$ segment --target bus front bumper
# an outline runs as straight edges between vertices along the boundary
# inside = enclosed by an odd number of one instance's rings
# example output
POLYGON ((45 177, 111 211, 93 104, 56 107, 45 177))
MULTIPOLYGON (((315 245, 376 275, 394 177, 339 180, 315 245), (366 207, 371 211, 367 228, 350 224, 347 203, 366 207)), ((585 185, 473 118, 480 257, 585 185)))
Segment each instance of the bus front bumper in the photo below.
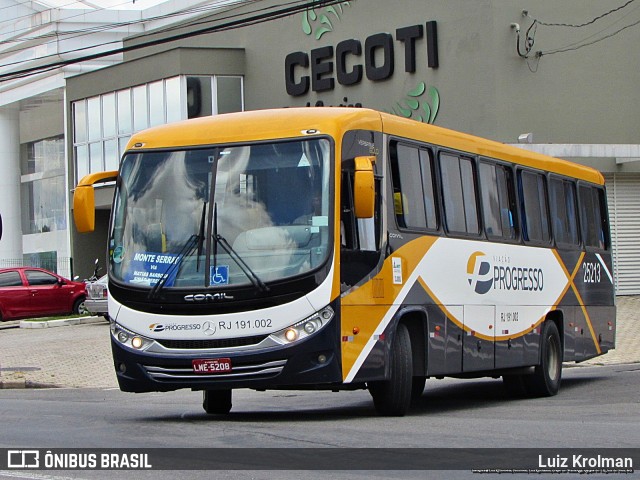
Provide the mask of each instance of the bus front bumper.
POLYGON ((124 346, 112 336, 111 343, 115 369, 120 389, 126 392, 143 392, 170 391, 185 388, 196 390, 216 390, 240 388, 265 389, 290 388, 329 388, 342 382, 339 335, 336 329, 337 322, 332 322, 315 335, 295 344, 280 346, 258 351, 234 351, 228 348, 220 352, 199 350, 186 353, 182 349, 180 354, 160 354, 134 350, 124 346), (230 370, 204 373, 198 371, 197 364, 206 363, 230 363, 230 370))

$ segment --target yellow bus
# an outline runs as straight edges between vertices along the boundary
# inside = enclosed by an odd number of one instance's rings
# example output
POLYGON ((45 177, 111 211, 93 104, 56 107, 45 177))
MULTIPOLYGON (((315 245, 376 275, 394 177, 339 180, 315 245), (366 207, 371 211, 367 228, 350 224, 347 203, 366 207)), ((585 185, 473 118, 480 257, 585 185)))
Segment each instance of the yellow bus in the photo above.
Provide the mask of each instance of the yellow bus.
POLYGON ((615 308, 608 218, 603 176, 593 169, 473 136, 362 108, 289 108, 222 115, 159 126, 133 135, 117 172, 93 173, 80 181, 74 195, 74 219, 80 232, 94 229, 94 184, 116 179, 108 240, 109 313, 114 362, 120 389, 127 392, 169 391, 184 388, 203 391, 203 406, 207 413, 224 414, 231 410, 232 389, 370 390, 376 410, 383 415, 405 415, 414 399, 422 395, 426 378, 502 376, 505 387, 514 395, 549 396, 558 393, 563 361, 583 361, 615 348, 615 308))

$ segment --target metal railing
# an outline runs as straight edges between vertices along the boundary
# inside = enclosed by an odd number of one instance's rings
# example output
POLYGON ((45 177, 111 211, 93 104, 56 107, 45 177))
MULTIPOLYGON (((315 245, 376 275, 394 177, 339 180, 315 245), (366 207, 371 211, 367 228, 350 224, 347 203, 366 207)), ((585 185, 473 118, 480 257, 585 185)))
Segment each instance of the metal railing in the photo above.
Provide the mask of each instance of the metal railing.
POLYGON ((73 259, 70 257, 59 257, 55 259, 30 257, 26 259, 13 258, 5 259, 0 259, 0 268, 27 267, 31 267, 42 268, 67 278, 71 279, 73 274, 73 259))

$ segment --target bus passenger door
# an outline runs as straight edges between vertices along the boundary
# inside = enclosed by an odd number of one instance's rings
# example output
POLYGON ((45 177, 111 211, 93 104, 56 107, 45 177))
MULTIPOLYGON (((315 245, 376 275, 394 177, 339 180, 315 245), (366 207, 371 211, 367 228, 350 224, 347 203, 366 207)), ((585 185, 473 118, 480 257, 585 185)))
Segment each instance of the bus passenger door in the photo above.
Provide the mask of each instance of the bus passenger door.
POLYGON ((464 323, 465 331, 463 335, 462 372, 468 372, 494 369, 494 348, 495 326, 495 307, 482 305, 464 305, 464 323))
POLYGON ((354 186, 354 175, 350 172, 343 172, 343 184, 341 204, 341 221, 340 225, 341 259, 340 263, 342 288, 345 290, 359 283, 364 279, 375 274, 380 262, 381 252, 380 189, 380 180, 375 180, 375 200, 373 218, 356 218, 355 211, 354 186))

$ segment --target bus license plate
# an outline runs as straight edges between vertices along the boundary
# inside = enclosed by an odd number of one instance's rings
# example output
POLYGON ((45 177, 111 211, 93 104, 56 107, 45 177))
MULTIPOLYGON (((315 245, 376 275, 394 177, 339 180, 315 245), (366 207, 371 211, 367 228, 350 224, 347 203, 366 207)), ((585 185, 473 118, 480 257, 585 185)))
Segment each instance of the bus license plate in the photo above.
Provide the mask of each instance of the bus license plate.
POLYGON ((196 359, 192 361, 193 372, 199 374, 207 374, 224 373, 232 371, 231 358, 219 358, 217 359, 196 359))

